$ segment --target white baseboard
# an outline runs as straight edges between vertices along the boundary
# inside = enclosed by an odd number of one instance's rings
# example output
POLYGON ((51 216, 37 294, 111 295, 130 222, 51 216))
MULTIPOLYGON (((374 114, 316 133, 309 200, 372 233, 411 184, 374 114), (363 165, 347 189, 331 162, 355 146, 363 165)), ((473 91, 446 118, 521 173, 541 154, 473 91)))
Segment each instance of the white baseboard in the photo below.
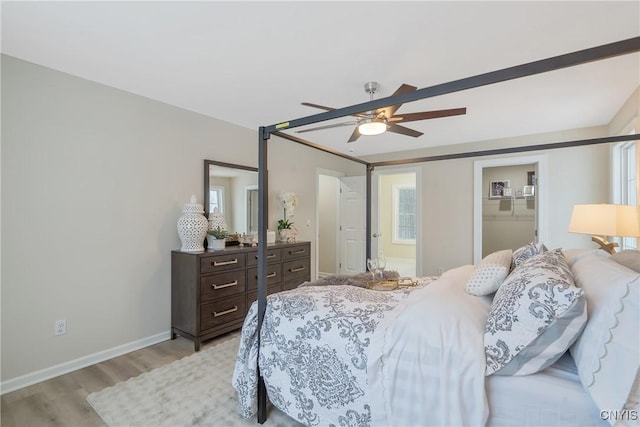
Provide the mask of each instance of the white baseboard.
POLYGON ((158 334, 92 354, 47 368, 4 381, 0 383, 0 394, 8 393, 61 375, 105 361, 124 354, 168 340, 171 336, 170 330, 158 334))
POLYGON ((322 278, 335 275, 335 273, 319 272, 318 273, 318 278, 322 278))

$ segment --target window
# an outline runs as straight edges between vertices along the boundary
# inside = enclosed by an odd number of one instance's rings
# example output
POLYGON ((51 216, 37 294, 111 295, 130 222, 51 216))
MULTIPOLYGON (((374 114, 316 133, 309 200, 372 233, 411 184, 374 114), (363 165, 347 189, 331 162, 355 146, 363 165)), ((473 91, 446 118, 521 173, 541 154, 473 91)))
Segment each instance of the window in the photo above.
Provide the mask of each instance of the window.
MULTIPOLYGON (((638 205, 637 194, 637 143, 634 141, 627 141, 619 144, 614 147, 614 165, 613 170, 614 192, 614 203, 629 205, 638 205)), ((638 239, 634 237, 622 237, 619 242, 621 250, 638 248, 638 239)), ((635 128, 629 134, 636 134, 635 128)))
MULTIPOLYGON (((622 171, 621 182, 621 186, 623 203, 629 205, 637 205, 637 200, 636 183, 637 178, 636 169, 637 169, 636 154, 636 145, 635 141, 625 143, 621 148, 622 171)), ((622 240, 621 249, 638 249, 637 239, 634 237, 623 237, 622 240)))
POLYGON ((393 185, 393 237, 392 242, 396 243, 415 244, 416 238, 416 213, 417 209, 416 196, 416 190, 415 186, 403 186, 393 185))
POLYGON ((218 211, 222 214, 224 214, 224 188, 219 186, 211 186, 209 196, 209 213, 213 213, 215 208, 218 208, 218 211))

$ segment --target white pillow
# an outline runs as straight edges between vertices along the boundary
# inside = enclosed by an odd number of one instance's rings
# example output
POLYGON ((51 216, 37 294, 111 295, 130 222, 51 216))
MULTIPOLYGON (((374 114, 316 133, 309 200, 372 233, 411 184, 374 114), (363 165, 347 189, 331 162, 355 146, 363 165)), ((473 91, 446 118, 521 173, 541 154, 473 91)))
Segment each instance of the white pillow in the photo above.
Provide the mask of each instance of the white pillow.
POLYGON ((535 255, 524 262, 511 273, 497 291, 492 303, 485 330, 486 375, 528 375, 539 371, 551 365, 564 354, 580 333, 586 321, 585 299, 582 290, 576 287, 570 270, 562 253, 558 249, 535 255))
POLYGON ((588 254, 592 252, 598 252, 605 256, 609 256, 606 252, 600 249, 562 249, 562 252, 570 268, 571 268, 577 259, 588 254))
POLYGON ((637 272, 640 272, 640 250, 622 250, 624 251, 617 252, 611 255, 611 258, 618 263, 637 272))
POLYGON ((500 286, 509 273, 512 260, 512 250, 509 249, 495 252, 485 257, 475 268, 469 280, 465 285, 465 289, 468 294, 479 296, 488 295, 495 292, 500 286))
POLYGON ((640 368, 640 274, 617 263, 607 254, 591 253, 576 260, 572 267, 577 286, 582 288, 586 295, 589 318, 584 330, 570 350, 575 361, 581 381, 601 410, 621 410, 630 393, 634 380, 634 376, 640 368))

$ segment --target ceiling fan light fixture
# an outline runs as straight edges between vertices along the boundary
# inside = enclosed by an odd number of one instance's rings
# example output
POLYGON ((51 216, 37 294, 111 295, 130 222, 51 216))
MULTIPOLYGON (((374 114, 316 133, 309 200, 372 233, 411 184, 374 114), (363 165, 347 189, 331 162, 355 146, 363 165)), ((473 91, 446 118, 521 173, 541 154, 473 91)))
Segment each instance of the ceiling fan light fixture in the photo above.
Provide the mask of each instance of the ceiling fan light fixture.
POLYGON ((387 129, 387 123, 386 119, 376 118, 366 118, 360 120, 358 126, 358 130, 361 135, 378 135, 384 133, 387 129))

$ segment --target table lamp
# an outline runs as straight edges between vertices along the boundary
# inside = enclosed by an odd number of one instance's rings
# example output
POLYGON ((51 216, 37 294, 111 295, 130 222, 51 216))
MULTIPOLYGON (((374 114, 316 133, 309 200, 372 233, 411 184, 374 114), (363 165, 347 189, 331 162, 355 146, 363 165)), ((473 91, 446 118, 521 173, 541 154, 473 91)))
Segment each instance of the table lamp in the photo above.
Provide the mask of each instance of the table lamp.
POLYGON ((588 234, 592 234, 592 240, 600 245, 601 249, 613 254, 618 244, 607 240, 607 236, 630 237, 640 237, 640 207, 638 206, 607 204, 587 204, 583 205, 575 205, 573 211, 569 227, 569 232, 575 233, 588 234))

